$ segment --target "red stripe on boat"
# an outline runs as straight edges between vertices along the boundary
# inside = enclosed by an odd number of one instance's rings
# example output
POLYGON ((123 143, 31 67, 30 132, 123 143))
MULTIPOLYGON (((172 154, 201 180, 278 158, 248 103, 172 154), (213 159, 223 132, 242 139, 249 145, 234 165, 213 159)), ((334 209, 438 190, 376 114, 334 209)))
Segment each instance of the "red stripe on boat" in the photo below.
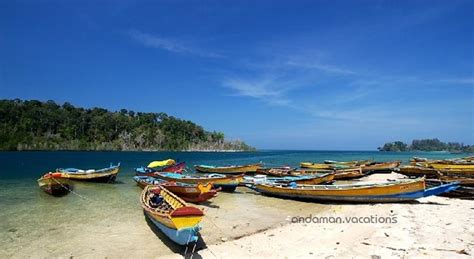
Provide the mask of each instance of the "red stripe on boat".
POLYGON ((203 211, 197 208, 193 207, 180 207, 171 213, 171 216, 175 217, 192 216, 202 216, 204 215, 203 211))

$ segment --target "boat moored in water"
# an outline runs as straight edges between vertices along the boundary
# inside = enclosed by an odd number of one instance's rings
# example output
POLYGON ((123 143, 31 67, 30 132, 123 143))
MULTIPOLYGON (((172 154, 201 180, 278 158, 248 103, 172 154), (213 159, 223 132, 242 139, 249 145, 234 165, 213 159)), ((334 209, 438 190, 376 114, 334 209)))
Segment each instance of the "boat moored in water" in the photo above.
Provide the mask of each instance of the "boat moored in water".
POLYGON ((242 165, 230 166, 220 166, 222 167, 217 166, 201 165, 196 165, 195 168, 198 172, 204 173, 208 173, 229 174, 237 174, 254 173, 263 166, 260 162, 255 164, 242 165))
POLYGON ((115 182, 117 176, 119 172, 120 166, 120 162, 116 165, 110 165, 110 167, 96 170, 96 169, 83 170, 75 168, 57 169, 57 173, 61 173, 61 177, 64 178, 74 180, 87 181, 100 182, 111 183, 115 182))
POLYGON ((69 179, 62 178, 62 173, 47 173, 37 180, 40 189, 49 194, 55 196, 62 196, 68 194, 73 188, 73 186, 69 179))

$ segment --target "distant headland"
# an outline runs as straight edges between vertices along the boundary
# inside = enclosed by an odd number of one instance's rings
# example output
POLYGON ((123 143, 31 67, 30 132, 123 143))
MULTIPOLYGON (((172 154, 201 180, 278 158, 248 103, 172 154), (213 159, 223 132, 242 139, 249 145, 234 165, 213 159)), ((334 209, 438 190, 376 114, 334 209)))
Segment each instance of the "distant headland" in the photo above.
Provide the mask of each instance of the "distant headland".
POLYGON ((223 133, 214 131, 206 131, 200 126, 190 121, 178 119, 165 113, 144 113, 123 109, 114 112, 101 108, 93 108, 89 109, 76 107, 67 102, 61 105, 52 101, 22 100, 17 99, 13 100, 0 100, 0 150, 20 151, 25 150, 67 150, 100 151, 249 151, 256 151, 254 148, 239 140, 227 141, 223 133))
POLYGON ((474 145, 464 145, 463 143, 451 142, 445 143, 436 138, 430 139, 412 140, 411 146, 401 141, 397 141, 385 143, 383 147, 378 148, 379 151, 391 151, 395 152, 414 151, 443 151, 459 153, 463 152, 470 153, 474 152, 474 145))

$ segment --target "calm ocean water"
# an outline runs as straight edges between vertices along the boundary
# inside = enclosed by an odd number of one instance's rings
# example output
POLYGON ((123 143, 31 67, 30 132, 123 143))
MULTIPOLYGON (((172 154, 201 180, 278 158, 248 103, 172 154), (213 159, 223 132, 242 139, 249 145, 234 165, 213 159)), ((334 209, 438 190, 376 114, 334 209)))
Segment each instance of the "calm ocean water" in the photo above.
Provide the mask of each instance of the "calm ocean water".
MULTIPOLYGON (((0 257, 39 255, 37 256, 106 255, 122 252, 126 254, 133 247, 143 245, 143 251, 150 248, 161 249, 161 254, 171 253, 175 249, 160 234, 152 235, 150 229, 146 224, 138 199, 140 189, 132 182, 133 168, 146 164, 150 161, 171 158, 186 162, 190 166, 195 164, 230 165, 263 162, 267 166, 291 165, 296 166, 302 161, 373 159, 378 161, 401 160, 406 163, 413 155, 432 158, 444 158, 460 156, 447 153, 405 153, 344 151, 261 151, 249 153, 162 152, 0 152, 0 252, 0 257), (111 163, 122 163, 117 184, 86 183, 75 182, 75 190, 80 196, 71 194, 60 198, 51 197, 38 189, 36 181, 42 174, 60 167, 74 167, 86 169, 107 167, 111 163), (50 240, 61 240, 61 246, 50 244, 50 240), (115 245, 110 247, 112 240, 115 245)), ((232 235, 231 238, 260 229, 271 227, 282 222, 287 215, 308 209, 319 210, 318 204, 292 202, 253 195, 245 191, 239 191, 232 194, 221 194, 213 201, 212 206, 206 207, 207 218, 203 223, 204 227, 202 233, 209 244, 215 242, 225 235, 232 235), (259 214, 261 208, 266 208, 265 214, 259 214), (228 234, 227 228, 232 228, 232 234, 228 234)))

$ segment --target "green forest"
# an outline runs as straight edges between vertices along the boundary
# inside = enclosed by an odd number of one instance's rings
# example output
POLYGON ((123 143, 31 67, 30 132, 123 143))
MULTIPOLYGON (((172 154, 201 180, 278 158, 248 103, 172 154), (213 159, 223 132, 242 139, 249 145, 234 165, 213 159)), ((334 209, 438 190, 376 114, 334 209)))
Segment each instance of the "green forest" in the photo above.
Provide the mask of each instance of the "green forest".
POLYGON ((13 100, 0 100, 0 150, 100 150, 147 151, 172 150, 180 151, 227 150, 254 151, 255 149, 240 141, 226 141, 223 133, 206 131, 200 126, 190 121, 178 119, 165 113, 150 113, 136 112, 124 109, 115 112, 100 108, 93 108, 89 109, 76 107, 67 102, 61 105, 52 101, 22 100, 17 99, 13 100))
POLYGON ((397 141, 384 144, 384 146, 377 149, 380 151, 392 151, 396 152, 413 151, 438 151, 461 152, 474 152, 474 146, 470 145, 464 145, 463 143, 451 142, 445 143, 436 138, 434 139, 430 139, 412 140, 411 146, 401 141, 397 141))

